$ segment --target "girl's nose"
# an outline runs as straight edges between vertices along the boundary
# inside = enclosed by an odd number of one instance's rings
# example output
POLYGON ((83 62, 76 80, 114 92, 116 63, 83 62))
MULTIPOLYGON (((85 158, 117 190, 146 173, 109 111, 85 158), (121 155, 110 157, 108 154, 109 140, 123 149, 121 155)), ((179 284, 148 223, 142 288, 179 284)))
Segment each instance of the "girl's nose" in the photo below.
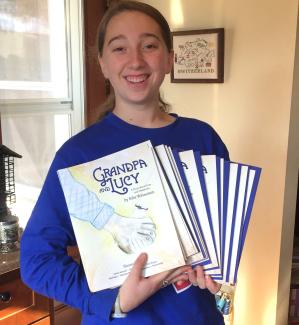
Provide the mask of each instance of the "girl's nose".
POLYGON ((134 69, 137 69, 143 66, 144 64, 144 59, 142 51, 140 49, 136 49, 132 51, 131 50, 130 63, 130 67, 134 69))

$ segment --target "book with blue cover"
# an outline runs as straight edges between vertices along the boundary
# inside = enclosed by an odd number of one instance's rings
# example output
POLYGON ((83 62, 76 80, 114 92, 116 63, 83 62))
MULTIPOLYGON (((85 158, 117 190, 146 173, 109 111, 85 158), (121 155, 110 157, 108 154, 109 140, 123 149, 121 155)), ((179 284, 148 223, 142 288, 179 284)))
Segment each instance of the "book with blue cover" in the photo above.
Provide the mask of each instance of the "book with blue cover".
POLYGON ((191 196, 189 199, 193 201, 196 213, 198 225, 197 227, 201 229, 204 236, 206 245, 208 249, 208 254, 210 259, 210 263, 204 265, 204 270, 211 270, 206 273, 211 274, 216 273, 219 268, 219 264, 217 255, 215 239, 210 210, 210 206, 208 202, 208 198, 203 171, 202 167, 198 168, 198 161, 200 157, 199 153, 191 150, 179 152, 179 157, 182 163, 183 169, 182 167, 183 172, 182 177, 185 177, 187 185, 189 188, 191 196))
POLYGON ((189 187, 189 197, 200 227, 202 231, 210 259, 208 263, 201 261, 193 261, 193 265, 200 264, 204 267, 205 273, 211 275, 214 280, 222 283, 235 284, 237 280, 237 274, 248 228, 250 218, 261 172, 261 168, 228 161, 214 155, 200 155, 200 153, 189 150, 178 153, 174 151, 175 160, 178 166, 185 187, 189 187))
POLYGON ((193 211, 190 204, 186 190, 184 186, 178 170, 171 150, 167 146, 161 145, 154 148, 156 152, 159 160, 162 166, 162 168, 168 181, 169 187, 175 197, 175 198, 180 209, 182 218, 185 228, 189 233, 189 239, 186 240, 185 246, 189 246, 192 245, 192 249, 190 249, 186 255, 187 259, 186 260, 188 264, 192 264, 192 260, 199 261, 205 261, 207 258, 206 247, 203 241, 203 236, 200 230, 196 227, 197 223, 194 220, 193 211))
MULTIPOLYGON (((185 257, 187 258, 196 254, 201 253, 196 237, 193 224, 190 224, 190 217, 185 218, 188 214, 188 209, 176 175, 172 165, 169 159, 166 147, 162 145, 155 147, 155 148, 161 169, 161 174, 162 172, 164 182, 167 184, 165 187, 169 192, 168 196, 172 196, 175 202, 169 205, 171 206, 175 205, 179 211, 175 215, 181 215, 180 221, 175 223, 182 225, 177 227, 177 231, 180 232, 184 229, 184 234, 180 234, 180 239, 182 240, 182 244, 185 248, 184 250, 186 253, 185 257)), ((199 258, 203 258, 200 255, 199 258)))

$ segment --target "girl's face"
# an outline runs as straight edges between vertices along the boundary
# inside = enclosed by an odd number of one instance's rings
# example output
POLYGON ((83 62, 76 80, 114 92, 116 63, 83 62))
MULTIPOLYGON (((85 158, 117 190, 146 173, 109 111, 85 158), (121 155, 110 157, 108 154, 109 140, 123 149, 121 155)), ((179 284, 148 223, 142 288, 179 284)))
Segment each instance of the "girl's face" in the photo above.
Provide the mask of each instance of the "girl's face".
POLYGON ((159 25, 150 17, 138 11, 126 11, 113 17, 108 24, 106 32, 103 53, 99 60, 105 78, 109 79, 114 89, 116 101, 116 106, 122 106, 122 104, 137 104, 139 105, 156 104, 159 97, 159 88, 164 79, 165 75, 169 73, 172 66, 173 54, 169 52, 164 42, 159 25))

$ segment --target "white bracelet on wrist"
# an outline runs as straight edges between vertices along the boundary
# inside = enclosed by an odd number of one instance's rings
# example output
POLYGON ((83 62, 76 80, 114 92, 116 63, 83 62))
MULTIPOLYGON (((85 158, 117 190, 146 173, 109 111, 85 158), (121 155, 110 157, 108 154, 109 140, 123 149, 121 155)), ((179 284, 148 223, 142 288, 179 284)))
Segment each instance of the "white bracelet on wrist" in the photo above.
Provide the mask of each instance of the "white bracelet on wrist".
POLYGON ((114 306, 114 311, 111 316, 113 317, 111 318, 125 318, 127 315, 127 313, 123 313, 120 306, 120 301, 119 292, 118 292, 114 306))

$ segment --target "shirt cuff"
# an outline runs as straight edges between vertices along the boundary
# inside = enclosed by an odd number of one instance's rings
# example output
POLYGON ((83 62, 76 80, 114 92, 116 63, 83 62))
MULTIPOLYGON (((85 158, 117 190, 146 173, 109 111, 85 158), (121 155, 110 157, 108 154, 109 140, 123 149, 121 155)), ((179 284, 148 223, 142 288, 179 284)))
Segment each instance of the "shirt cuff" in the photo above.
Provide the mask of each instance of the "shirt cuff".
POLYGON ((91 294, 90 298, 89 299, 89 314, 96 315, 108 322, 111 320, 111 315, 115 302, 119 289, 120 288, 115 288, 113 289, 109 289, 96 292, 91 294))
POLYGON ((109 205, 104 203, 100 211, 93 221, 91 221, 91 223, 94 227, 98 229, 102 229, 109 220, 114 213, 114 208, 109 205))

